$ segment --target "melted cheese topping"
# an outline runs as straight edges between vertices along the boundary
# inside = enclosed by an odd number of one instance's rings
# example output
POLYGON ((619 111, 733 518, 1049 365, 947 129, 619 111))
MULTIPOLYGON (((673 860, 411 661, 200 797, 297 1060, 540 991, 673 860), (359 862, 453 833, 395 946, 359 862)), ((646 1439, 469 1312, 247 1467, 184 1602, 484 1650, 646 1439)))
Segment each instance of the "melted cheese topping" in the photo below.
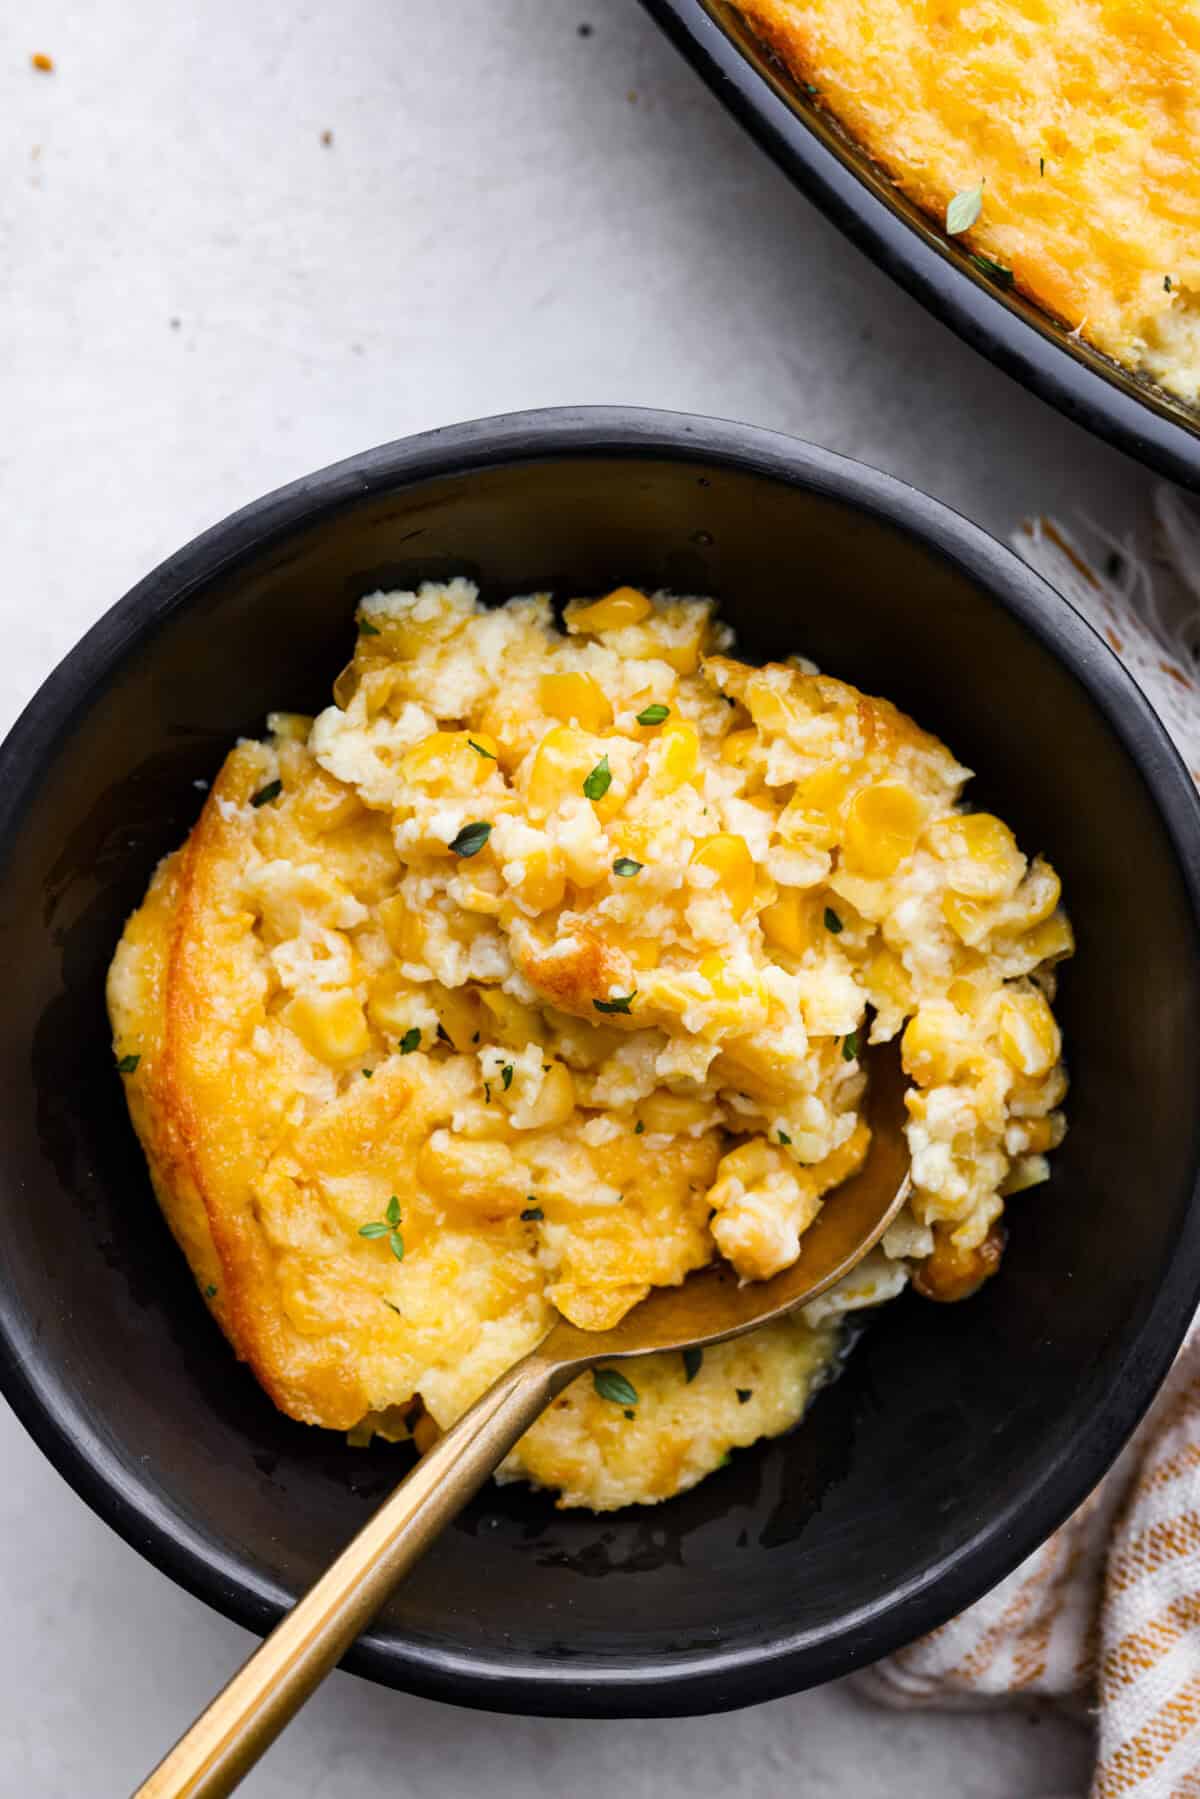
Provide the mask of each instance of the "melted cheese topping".
POLYGON ((568 607, 560 630, 545 596, 486 610, 467 581, 365 599, 356 656, 318 719, 273 715, 270 740, 234 749, 187 847, 164 866, 117 952, 108 988, 119 1056, 138 1056, 128 1093, 162 1203, 221 1323, 280 1406, 315 1423, 429 1438, 540 1338, 556 1310, 586 1328, 606 1329, 648 1293, 723 1254, 746 1279, 764 1278, 795 1261, 822 1199, 866 1154, 860 1044, 904 1032, 915 1195, 880 1251, 807 1314, 708 1352, 692 1380, 676 1356, 631 1367, 637 1404, 617 1405, 584 1377, 536 1425, 505 1466, 595 1508, 667 1497, 718 1465, 731 1448, 793 1425, 834 1352, 836 1315, 915 1284, 937 1298, 968 1292, 997 1265, 1002 1194, 1044 1178, 1064 1092, 1051 965, 1072 948, 1053 869, 1024 857, 1000 820, 960 809, 967 769, 893 707, 797 662, 754 668, 733 659, 709 602, 622 591, 568 607))
POLYGON ((951 197, 984 183, 980 219, 962 241, 1013 272, 1017 285, 1103 351, 1194 403, 1200 400, 1200 0, 975 0, 969 5, 923 0, 737 0, 747 19, 908 194, 942 222, 951 197))

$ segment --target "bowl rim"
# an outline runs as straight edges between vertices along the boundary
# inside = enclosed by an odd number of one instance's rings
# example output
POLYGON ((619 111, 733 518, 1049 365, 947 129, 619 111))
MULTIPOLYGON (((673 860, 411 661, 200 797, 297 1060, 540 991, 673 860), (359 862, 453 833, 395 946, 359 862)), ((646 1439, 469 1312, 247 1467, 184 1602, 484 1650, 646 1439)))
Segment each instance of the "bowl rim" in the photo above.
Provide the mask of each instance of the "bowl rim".
POLYGON ((641 0, 644 7, 720 101, 791 180, 871 260, 961 338, 1025 388, 1075 422, 1152 469, 1192 491, 1200 491, 1200 414, 1073 335, 1045 309, 1015 291, 1002 292, 972 264, 968 250, 946 238, 824 110, 789 93, 786 73, 773 74, 770 53, 763 46, 743 47, 721 18, 737 0, 641 0))
MULTIPOLYGON (((49 675, 0 746, 0 869, 18 852, 21 824, 55 750, 148 631, 245 558, 374 494, 393 492, 448 476, 522 463, 610 458, 674 461, 757 476, 841 502, 922 542, 1015 618, 1083 686, 1115 734, 1162 820, 1190 907, 1196 958, 1200 963, 1200 798, 1166 731, 1126 669, 1090 625, 1014 553, 947 506, 888 474, 788 436, 729 421, 626 407, 582 407, 523 412, 457 424, 369 449, 264 495, 206 531, 161 563, 100 618, 49 675)), ((556 1716, 677 1716, 727 1709, 791 1693, 870 1662, 943 1622, 1000 1581, 1075 1509, 1112 1463, 1164 1378, 1200 1300, 1200 1123, 1193 1145, 1193 1185, 1175 1251, 1161 1284, 1142 1300, 1100 1413, 1069 1412, 1054 1455, 1022 1489, 926 1572, 825 1629, 797 1629, 750 1648, 692 1650, 655 1658, 542 1660, 463 1653, 390 1631, 369 1631, 343 1665, 389 1686, 484 1709, 556 1716)), ((0 1391, 48 1458, 84 1502, 163 1573, 237 1623, 262 1633, 294 1599, 283 1586, 213 1544, 120 1464, 57 1370, 43 1366, 35 1334, 0 1283, 0 1391)))

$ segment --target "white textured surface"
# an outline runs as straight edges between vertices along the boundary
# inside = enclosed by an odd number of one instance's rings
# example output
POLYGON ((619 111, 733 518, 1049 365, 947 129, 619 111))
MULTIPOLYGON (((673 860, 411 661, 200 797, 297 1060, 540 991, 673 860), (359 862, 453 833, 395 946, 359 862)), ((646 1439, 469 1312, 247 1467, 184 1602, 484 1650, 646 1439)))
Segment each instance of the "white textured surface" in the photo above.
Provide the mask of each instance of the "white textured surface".
MULTIPOLYGON (((539 403, 627 401, 743 417, 810 437, 906 476, 1001 533, 1026 510, 1082 511, 1123 533, 1147 513, 1148 478, 998 376, 874 272, 753 149, 630 0, 203 0, 15 0, 0 23, 0 511, 4 537, 0 722, 6 724, 80 630, 166 552, 254 494, 368 444, 455 419, 539 403), (55 56, 54 76, 30 71, 32 50, 55 56)), ((244 1788, 256 1799, 486 1793, 498 1799, 741 1793, 1030 1799, 1082 1791, 1090 1752, 1084 1731, 1056 1718, 887 1716, 835 1687, 725 1719, 671 1723, 554 1723, 460 1714, 337 1676, 244 1788)), ((56 1799, 123 1793, 241 1654, 248 1640, 143 1564, 83 1510, 6 1415, 0 1415, 3 1791, 56 1799)))

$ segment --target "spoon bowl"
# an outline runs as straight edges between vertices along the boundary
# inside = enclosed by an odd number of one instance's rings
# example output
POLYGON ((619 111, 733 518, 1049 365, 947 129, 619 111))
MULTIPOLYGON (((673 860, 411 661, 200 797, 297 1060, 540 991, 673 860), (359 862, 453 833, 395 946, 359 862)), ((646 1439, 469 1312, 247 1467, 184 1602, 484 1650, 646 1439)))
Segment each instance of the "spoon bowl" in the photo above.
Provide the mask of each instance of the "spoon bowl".
POLYGON ((860 1169, 830 1194, 804 1235, 797 1261, 766 1282, 741 1281, 725 1261, 697 1271, 678 1287, 657 1289, 607 1332, 588 1332, 561 1319, 534 1350, 513 1366, 439 1439, 319 1580, 278 1625, 135 1793, 134 1799, 224 1799, 238 1784, 374 1615, 398 1582, 497 1467, 532 1423, 570 1381, 596 1364, 653 1353, 698 1348, 732 1338, 795 1310, 835 1285, 876 1245, 910 1194, 903 1102, 904 1080, 895 1044, 868 1051, 865 1114, 871 1130, 870 1148, 860 1169))

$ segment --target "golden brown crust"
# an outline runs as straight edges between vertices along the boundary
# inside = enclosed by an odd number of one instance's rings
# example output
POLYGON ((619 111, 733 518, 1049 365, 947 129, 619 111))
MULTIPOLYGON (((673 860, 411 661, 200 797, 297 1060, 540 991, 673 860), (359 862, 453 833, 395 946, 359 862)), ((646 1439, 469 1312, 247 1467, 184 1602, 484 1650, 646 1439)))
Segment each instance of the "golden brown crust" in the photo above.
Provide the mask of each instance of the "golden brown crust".
POLYGON ((912 199, 941 225, 951 198, 984 183, 978 222, 956 240, 1011 273, 1015 285, 1099 348, 1195 402, 1200 389, 1200 128, 1194 97, 1200 82, 1200 5, 1183 0, 1157 7, 1130 7, 1125 0, 982 0, 968 11, 925 0, 738 0, 754 31, 912 199))

